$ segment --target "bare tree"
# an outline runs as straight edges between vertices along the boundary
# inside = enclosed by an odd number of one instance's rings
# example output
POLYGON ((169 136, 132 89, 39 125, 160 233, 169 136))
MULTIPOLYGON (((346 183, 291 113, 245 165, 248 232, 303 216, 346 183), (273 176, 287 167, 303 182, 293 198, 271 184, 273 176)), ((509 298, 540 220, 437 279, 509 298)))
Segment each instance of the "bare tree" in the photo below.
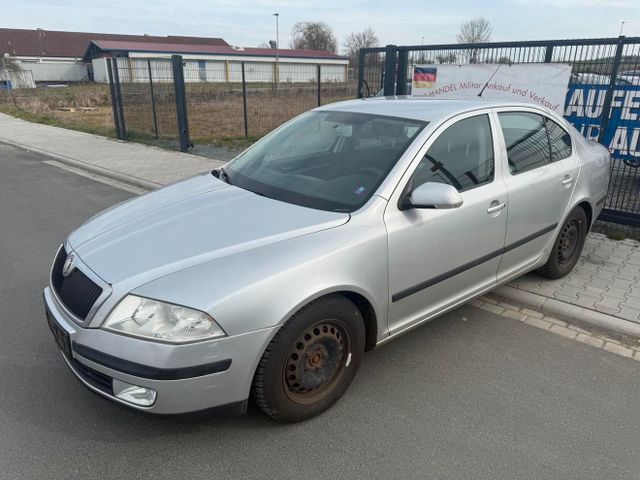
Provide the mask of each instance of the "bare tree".
POLYGON ((331 28, 326 24, 322 22, 298 22, 293 26, 292 33, 292 40, 290 44, 291 48, 297 49, 324 50, 333 53, 337 53, 337 40, 331 28))
MULTIPOLYGON (((477 17, 464 22, 461 25, 460 30, 456 37, 459 44, 471 44, 484 43, 490 40, 492 32, 492 27, 490 21, 483 17, 477 17)), ((470 63, 477 63, 478 53, 478 49, 465 49, 463 52, 470 63)))
POLYGON ((437 63, 442 64, 455 64, 457 61, 457 55, 453 52, 449 52, 449 53, 438 55, 435 58, 437 63))
POLYGON ((370 26, 360 32, 352 32, 344 39, 344 52, 350 59, 350 64, 353 68, 357 68, 359 60, 359 53, 360 49, 365 48, 376 47, 380 44, 378 38, 374 30, 370 26))

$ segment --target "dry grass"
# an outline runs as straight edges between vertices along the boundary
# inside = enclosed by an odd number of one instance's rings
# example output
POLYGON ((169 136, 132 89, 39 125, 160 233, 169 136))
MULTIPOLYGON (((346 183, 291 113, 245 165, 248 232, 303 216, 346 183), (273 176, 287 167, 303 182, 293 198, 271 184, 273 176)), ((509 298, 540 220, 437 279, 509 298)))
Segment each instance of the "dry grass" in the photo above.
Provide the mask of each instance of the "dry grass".
MULTIPOLYGON (((5 93, 0 96, 0 111, 28 120, 78 130, 110 136, 115 136, 109 86, 104 84, 76 84, 65 88, 45 88, 16 90, 10 97, 5 93), (95 107, 90 111, 61 111, 60 108, 95 107)), ((196 142, 205 142, 245 136, 242 86, 235 84, 187 84, 188 116, 191 139, 196 142)), ((259 137, 297 115, 317 106, 317 92, 315 84, 282 84, 278 87, 253 84, 247 86, 247 120, 249 137, 259 137)), ((148 84, 122 84, 122 92, 127 133, 135 140, 144 141, 153 139, 155 135, 150 89, 148 84)), ((177 137, 177 127, 173 84, 155 84, 154 89, 155 104, 159 138, 170 139, 177 137)), ((321 92, 321 104, 354 98, 355 86, 351 84, 323 84, 321 92)))

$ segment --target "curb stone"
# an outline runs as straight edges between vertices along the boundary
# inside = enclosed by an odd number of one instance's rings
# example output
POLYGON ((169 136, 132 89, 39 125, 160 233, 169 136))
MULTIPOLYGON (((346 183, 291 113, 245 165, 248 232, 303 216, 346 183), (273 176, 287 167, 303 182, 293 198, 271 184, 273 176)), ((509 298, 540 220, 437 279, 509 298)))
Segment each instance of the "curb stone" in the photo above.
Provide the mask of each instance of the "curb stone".
MULTIPOLYGON (((520 306, 513 305, 506 309, 502 308, 502 313, 495 313, 499 316, 521 322, 525 324, 604 351, 640 362, 640 340, 636 337, 623 336, 611 330, 604 333, 596 331, 587 331, 577 326, 543 314, 543 318, 528 315, 522 312, 533 312, 525 303, 520 306), (612 334, 620 339, 612 338, 612 334)), ((500 296, 493 298, 490 293, 482 297, 472 300, 468 304, 478 308, 494 312, 497 305, 508 305, 500 300, 500 296)))
POLYGON ((87 171, 114 180, 139 188, 149 191, 162 187, 164 185, 135 177, 131 176, 93 165, 61 155, 37 148, 23 145, 19 143, 4 139, 0 139, 0 143, 6 144, 24 151, 36 153, 36 154, 57 160, 61 163, 87 171))
POLYGON ((505 285, 492 290, 491 294, 513 301, 523 304, 551 316, 557 316, 575 320, 592 326, 605 331, 612 331, 624 335, 634 337, 640 339, 640 324, 625 320, 582 307, 565 303, 560 301, 529 292, 524 291, 505 285))

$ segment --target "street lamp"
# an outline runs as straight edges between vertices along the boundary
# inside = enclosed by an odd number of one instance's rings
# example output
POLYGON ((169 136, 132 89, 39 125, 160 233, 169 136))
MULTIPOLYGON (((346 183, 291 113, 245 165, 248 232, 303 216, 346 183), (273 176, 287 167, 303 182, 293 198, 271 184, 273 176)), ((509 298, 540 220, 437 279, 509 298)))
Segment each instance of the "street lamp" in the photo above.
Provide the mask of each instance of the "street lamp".
POLYGON ((624 27, 624 23, 625 25, 626 21, 621 21, 621 26, 619 36, 622 36, 624 27))
POLYGON ((275 16, 276 22, 276 60, 275 79, 277 85, 279 82, 279 13, 275 13, 271 16, 275 16))

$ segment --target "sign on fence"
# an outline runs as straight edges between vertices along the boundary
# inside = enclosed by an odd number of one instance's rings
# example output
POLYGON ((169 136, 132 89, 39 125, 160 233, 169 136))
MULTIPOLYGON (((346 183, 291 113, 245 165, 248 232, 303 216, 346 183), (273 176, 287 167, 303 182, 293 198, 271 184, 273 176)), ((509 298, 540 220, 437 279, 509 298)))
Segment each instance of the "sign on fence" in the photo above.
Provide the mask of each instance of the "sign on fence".
MULTIPOLYGON (((631 166, 638 166, 640 162, 640 127, 638 122, 640 118, 640 85, 617 85, 613 91, 610 117, 601 142, 610 149, 613 158, 618 159, 631 166)), ((566 99, 565 116, 586 138, 598 140, 602 122, 604 99, 609 85, 583 85, 570 86, 566 99)))
POLYGON ((417 96, 452 98, 467 98, 480 96, 487 99, 517 101, 537 104, 562 113, 571 72, 571 66, 562 64, 466 64, 464 65, 416 65, 413 70, 412 95, 417 96))

